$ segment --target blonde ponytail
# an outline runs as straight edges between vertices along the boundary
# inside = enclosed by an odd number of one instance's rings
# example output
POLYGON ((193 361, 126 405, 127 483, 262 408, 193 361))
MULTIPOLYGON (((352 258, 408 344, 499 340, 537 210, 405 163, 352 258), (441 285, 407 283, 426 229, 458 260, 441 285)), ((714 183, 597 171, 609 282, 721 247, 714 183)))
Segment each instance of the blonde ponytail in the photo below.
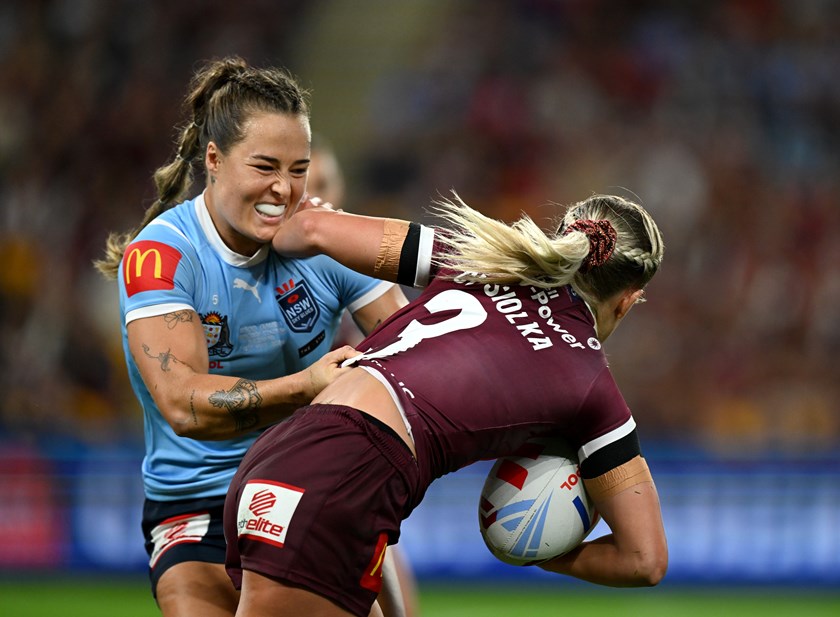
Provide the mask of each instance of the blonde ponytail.
POLYGON ((541 288, 549 288, 570 285, 587 301, 598 302, 625 288, 642 289, 658 269, 665 251, 659 230, 650 215, 640 206, 623 198, 609 195, 595 195, 570 207, 557 230, 547 234, 526 214, 510 225, 486 216, 468 206, 453 192, 453 200, 441 199, 433 203, 432 210, 453 227, 439 238, 451 250, 439 258, 439 263, 457 271, 461 280, 505 284, 523 284, 541 288), (610 247, 600 255, 591 254, 599 244, 605 227, 610 230, 610 247), (578 221, 586 221, 594 224, 578 225, 578 221))
POLYGON ((463 279, 476 282, 509 283, 522 283, 542 288, 561 286, 570 283, 587 254, 589 245, 585 235, 576 233, 557 237, 550 237, 526 214, 511 225, 488 217, 466 205, 456 193, 453 200, 442 199, 434 203, 433 210, 453 225, 453 229, 442 236, 441 241, 453 250, 444 257, 448 266, 460 272, 463 279))

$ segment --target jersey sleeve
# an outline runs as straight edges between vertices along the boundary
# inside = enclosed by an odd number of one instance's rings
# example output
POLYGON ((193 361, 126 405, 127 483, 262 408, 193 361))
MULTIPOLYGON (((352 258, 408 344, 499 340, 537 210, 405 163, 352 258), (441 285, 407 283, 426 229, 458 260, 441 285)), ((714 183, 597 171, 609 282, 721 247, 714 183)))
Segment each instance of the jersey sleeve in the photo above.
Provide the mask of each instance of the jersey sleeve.
POLYGON ((140 318, 160 315, 179 310, 194 309, 195 280, 198 270, 198 258, 194 248, 185 235, 169 224, 154 222, 147 226, 126 249, 121 264, 118 280, 125 324, 140 318))
POLYGON ((326 255, 320 255, 302 260, 311 271, 317 273, 317 277, 325 287, 323 291, 337 299, 339 306, 353 312, 374 301, 394 287, 394 283, 374 278, 357 272, 342 265, 326 255))
POLYGON ((594 381, 575 422, 579 445, 578 453, 582 476, 586 478, 594 477, 621 465, 641 453, 636 431, 636 425, 631 413, 608 368, 604 367, 594 381))

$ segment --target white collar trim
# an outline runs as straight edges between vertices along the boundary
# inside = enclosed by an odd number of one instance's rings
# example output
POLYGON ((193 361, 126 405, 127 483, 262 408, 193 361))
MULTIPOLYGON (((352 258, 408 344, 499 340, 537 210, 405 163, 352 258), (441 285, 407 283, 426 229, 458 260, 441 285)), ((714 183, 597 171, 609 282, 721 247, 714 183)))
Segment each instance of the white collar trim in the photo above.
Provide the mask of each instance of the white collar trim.
POLYGON ((213 222, 206 205, 203 192, 195 200, 195 211, 199 224, 202 229, 207 240, 212 247, 227 264, 237 267, 250 267, 260 263, 268 257, 269 245, 264 245, 251 256, 245 256, 235 252, 226 245, 219 234, 213 222))

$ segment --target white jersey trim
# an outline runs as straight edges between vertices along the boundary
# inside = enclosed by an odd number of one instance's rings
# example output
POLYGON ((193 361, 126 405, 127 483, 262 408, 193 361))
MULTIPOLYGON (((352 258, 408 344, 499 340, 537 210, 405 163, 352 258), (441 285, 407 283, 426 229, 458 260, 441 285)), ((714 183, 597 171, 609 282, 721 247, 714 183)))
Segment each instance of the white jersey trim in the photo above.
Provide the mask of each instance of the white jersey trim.
POLYGON ((228 247, 221 238, 211 218, 204 199, 204 192, 195 199, 194 205, 198 222, 211 246, 227 264, 237 267, 250 267, 260 263, 267 258, 269 249, 267 244, 258 249, 252 256, 245 256, 235 252, 228 247))
POLYGON ((434 229, 420 224, 420 234, 416 269, 414 283, 414 287, 418 288, 422 288, 428 285, 430 278, 432 254, 433 249, 434 233, 434 229))
POLYGON ((154 317, 181 310, 186 310, 195 311, 194 307, 184 303, 164 303, 138 308, 127 312, 125 318, 126 325, 132 321, 143 318, 154 317))
POLYGON ((600 449, 630 434, 636 427, 636 423, 631 415, 625 423, 603 435, 592 440, 581 446, 578 451, 579 463, 583 463, 584 460, 600 449))
POLYGON ((346 309, 352 313, 366 306, 380 297, 396 286, 393 283, 382 281, 373 288, 348 305, 346 309))
POLYGON ((399 412, 402 420, 406 428, 408 436, 411 440, 413 446, 415 444, 411 426, 408 421, 405 411, 391 383, 385 378, 383 374, 374 368, 367 366, 360 366, 358 367, 364 370, 379 381, 387 390, 399 412))

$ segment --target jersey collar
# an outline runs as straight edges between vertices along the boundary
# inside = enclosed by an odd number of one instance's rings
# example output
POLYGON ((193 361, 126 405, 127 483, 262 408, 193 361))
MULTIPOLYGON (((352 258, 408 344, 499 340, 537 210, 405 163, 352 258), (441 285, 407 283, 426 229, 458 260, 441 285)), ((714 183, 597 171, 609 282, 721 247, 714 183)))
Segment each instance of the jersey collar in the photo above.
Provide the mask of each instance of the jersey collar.
POLYGON ((211 246, 227 264, 237 267, 251 267, 264 261, 268 257, 269 245, 264 245, 251 256, 245 256, 231 250, 224 242, 220 236, 213 222, 206 205, 203 191, 195 200, 195 210, 198 222, 207 240, 211 246))

